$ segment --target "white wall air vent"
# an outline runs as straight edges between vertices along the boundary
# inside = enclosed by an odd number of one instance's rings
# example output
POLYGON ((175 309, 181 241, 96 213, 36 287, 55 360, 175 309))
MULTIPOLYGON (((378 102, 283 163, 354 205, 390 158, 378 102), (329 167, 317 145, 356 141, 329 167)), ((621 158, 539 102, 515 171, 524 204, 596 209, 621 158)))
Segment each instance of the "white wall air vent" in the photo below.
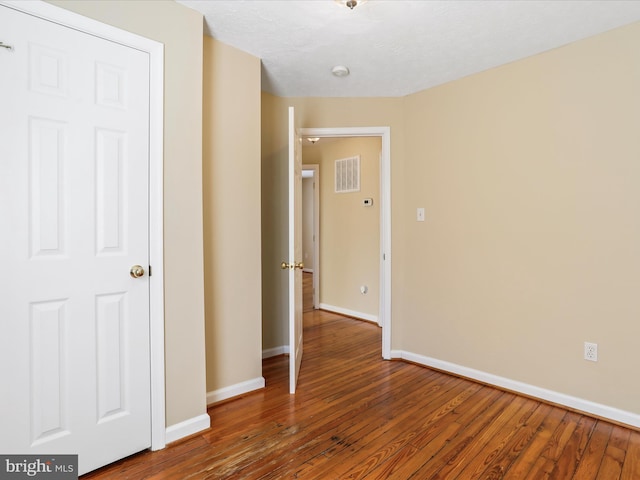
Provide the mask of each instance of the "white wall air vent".
POLYGON ((338 160, 335 161, 335 193, 341 193, 356 192, 360 191, 360 156, 356 156, 338 160))

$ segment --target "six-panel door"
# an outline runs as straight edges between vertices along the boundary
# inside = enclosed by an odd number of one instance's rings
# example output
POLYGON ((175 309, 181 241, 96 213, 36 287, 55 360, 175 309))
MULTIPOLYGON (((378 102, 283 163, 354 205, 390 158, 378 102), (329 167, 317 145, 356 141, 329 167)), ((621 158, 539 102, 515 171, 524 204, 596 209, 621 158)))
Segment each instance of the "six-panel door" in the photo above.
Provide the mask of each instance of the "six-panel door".
POLYGON ((0 271, 0 361, 2 376, 0 450, 4 453, 79 453, 80 474, 150 446, 149 281, 147 273, 136 279, 129 274, 132 265, 148 266, 149 250, 148 215, 149 59, 146 53, 0 6, 0 41, 13 47, 0 50, 0 218, 1 222, 0 271))

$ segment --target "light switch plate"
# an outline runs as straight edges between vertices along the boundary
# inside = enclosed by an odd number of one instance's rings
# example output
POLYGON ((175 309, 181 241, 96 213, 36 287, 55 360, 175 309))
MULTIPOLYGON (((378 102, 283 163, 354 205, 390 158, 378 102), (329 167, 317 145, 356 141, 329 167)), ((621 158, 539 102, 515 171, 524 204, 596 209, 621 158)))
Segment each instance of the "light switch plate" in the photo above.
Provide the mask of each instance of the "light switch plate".
POLYGON ((426 221, 425 220, 425 209, 423 208, 417 208, 417 221, 422 222, 426 221))

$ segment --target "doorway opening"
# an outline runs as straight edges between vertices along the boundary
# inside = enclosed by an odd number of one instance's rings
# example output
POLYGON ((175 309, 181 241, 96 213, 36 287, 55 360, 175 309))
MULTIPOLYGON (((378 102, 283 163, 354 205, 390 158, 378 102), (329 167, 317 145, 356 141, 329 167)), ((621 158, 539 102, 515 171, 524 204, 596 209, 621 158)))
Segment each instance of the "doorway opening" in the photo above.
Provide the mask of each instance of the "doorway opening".
MULTIPOLYGON (((390 127, 357 127, 339 128, 300 128, 299 133, 302 138, 312 137, 316 138, 380 137, 381 147, 379 167, 380 184, 379 189, 380 212, 379 227, 379 295, 378 322, 382 329, 382 358, 391 359, 391 219, 390 190, 391 186, 390 179, 390 127)), ((318 266, 314 264, 314 269, 318 266)))

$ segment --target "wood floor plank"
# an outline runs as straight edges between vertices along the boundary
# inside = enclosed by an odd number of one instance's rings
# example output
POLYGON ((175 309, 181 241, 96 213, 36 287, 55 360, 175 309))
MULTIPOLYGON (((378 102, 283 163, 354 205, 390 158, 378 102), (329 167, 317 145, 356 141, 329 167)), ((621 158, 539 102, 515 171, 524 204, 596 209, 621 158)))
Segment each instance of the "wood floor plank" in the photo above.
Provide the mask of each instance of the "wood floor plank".
POLYGON ((609 439, 614 426, 604 422, 597 422, 586 449, 585 455, 574 473, 573 479, 578 480, 591 480, 595 479, 600 468, 609 439))
POLYGON ((631 432, 618 426, 614 426, 611 433, 603 458, 600 468, 596 477, 597 480, 616 480, 620 478, 630 436, 631 432))
MULTIPOLYGON (((384 448, 386 452, 395 451, 399 444, 408 441, 415 436, 416 426, 421 424, 437 408, 447 399, 452 397, 460 391, 460 386, 463 382, 458 379, 453 378, 443 383, 441 388, 418 398, 428 398, 420 402, 414 402, 409 408, 396 408, 398 403, 394 402, 384 406, 385 413, 389 418, 384 427, 376 430, 368 429, 368 434, 362 436, 362 442, 357 439, 362 435, 348 437, 348 448, 333 449, 323 453, 324 461, 331 461, 335 463, 343 463, 346 457, 352 456, 353 452, 357 452, 362 447, 366 447, 366 453, 379 447, 384 448), (404 436, 403 440, 392 441, 397 435, 400 431, 404 436)), ((308 471, 310 467, 317 468, 317 462, 307 464, 306 468, 297 472, 301 475, 312 475, 308 471)), ((398 399, 408 397, 401 391, 396 392, 398 399)), ((314 478, 313 474, 310 478, 314 478)))
POLYGON ((536 434, 528 446, 519 457, 515 459, 513 463, 504 475, 505 480, 522 480, 526 477, 540 458, 543 462, 547 459, 541 456, 542 452, 546 447, 553 433, 567 413, 566 410, 555 407, 549 414, 538 429, 536 434))
POLYGON ((579 421, 582 416, 574 412, 567 412, 560 423, 551 434, 547 443, 524 480, 531 480, 548 479, 556 466, 557 461, 576 428, 579 421))
POLYGON ((83 476, 83 480, 163 480, 208 479, 276 480, 285 479, 330 480, 356 479, 503 480, 636 480, 640 479, 640 433, 607 422, 416 365, 381 359, 381 330, 377 325, 314 309, 304 314, 304 356, 296 395, 288 394, 288 356, 273 357, 262 362, 266 388, 209 407, 212 428, 155 452, 143 452, 83 476))
POLYGON ((621 480, 629 480, 640 479, 640 432, 631 431, 629 441, 624 463, 621 474, 621 480))
POLYGON ((594 419, 582 415, 571 435, 567 440, 559 455, 554 458, 555 462, 555 466, 549 475, 549 480, 564 480, 572 477, 583 455, 596 423, 594 419))
POLYGON ((530 401, 522 397, 511 395, 510 401, 501 405, 502 408, 497 412, 477 435, 473 437, 472 441, 464 444, 464 449, 457 454, 455 463, 449 463, 438 471, 432 478, 444 480, 446 479, 465 478, 460 476, 463 471, 475 468, 475 466, 472 462, 477 461, 476 457, 484 452, 487 445, 495 435, 504 430, 508 432, 510 423, 517 421, 520 416, 530 408, 530 401))
POLYGON ((450 417, 463 413, 457 410, 478 392, 479 388, 467 388, 466 382, 461 382, 448 392, 449 401, 445 402, 445 395, 430 404, 432 408, 418 407, 419 411, 404 418, 402 422, 394 423, 394 428, 384 432, 380 432, 374 437, 366 438, 362 444, 363 448, 354 454, 342 456, 341 461, 342 469, 337 467, 336 471, 341 473, 341 478, 368 478, 373 472, 377 473, 397 470, 394 464, 401 463, 403 469, 416 469, 424 462, 423 456, 428 455, 429 444, 434 443, 439 444, 439 437, 443 437, 442 443, 451 437, 459 427, 450 417), (410 458, 419 450, 420 458, 400 461, 397 456, 410 458))
POLYGON ((474 456, 456 478, 468 480, 477 480, 487 468, 495 456, 503 450, 505 446, 516 433, 530 418, 540 405, 539 403, 528 399, 524 399, 523 403, 520 409, 502 425, 500 429, 487 429, 484 437, 486 440, 481 451, 474 456))
POLYGON ((479 475, 485 480, 502 479, 512 464, 527 448, 537 433, 539 428, 553 409, 550 405, 540 404, 529 418, 517 428, 514 434, 510 439, 504 438, 502 443, 492 452, 493 458, 490 455, 485 462, 487 466, 483 472, 479 475))
MULTIPOLYGON (((387 463, 372 469, 373 473, 380 474, 386 472, 393 473, 399 477, 409 478, 414 472, 422 467, 451 441, 467 424, 473 420, 474 416, 486 403, 487 392, 481 392, 481 389, 470 389, 465 386, 465 390, 446 405, 431 414, 429 418, 419 428, 416 435, 407 442, 387 463)), ((368 474, 367 470, 363 472, 362 478, 366 478, 368 474)))
POLYGON ((497 416, 503 410, 505 405, 511 401, 512 395, 495 389, 487 391, 484 387, 480 392, 483 396, 482 400, 474 401, 467 415, 456 418, 454 422, 460 427, 457 432, 436 455, 426 460, 424 464, 406 478, 436 478, 436 472, 441 478, 446 478, 452 469, 464 461, 462 456, 468 452, 467 448, 476 438, 497 416))
MULTIPOLYGON (((385 405, 389 402, 392 392, 388 392, 382 396, 378 396, 375 400, 363 398, 361 408, 371 415, 371 421, 365 423, 355 420, 359 411, 352 408, 340 407, 333 409, 336 415, 335 420, 329 423, 329 418, 325 416, 317 428, 305 428, 302 435, 290 444, 285 454, 275 455, 268 466, 272 467, 275 473, 291 467, 287 465, 303 456, 311 460, 318 456, 322 459, 327 459, 332 456, 335 449, 354 446, 348 438, 362 438, 367 432, 383 430, 389 421, 384 414, 385 405)), ((416 376, 412 375, 405 378, 398 378, 394 385, 399 389, 411 385, 419 388, 423 385, 431 390, 435 391, 436 380, 442 385, 442 379, 435 379, 430 375, 419 376, 420 372, 416 371, 416 376)), ((397 405, 402 412, 408 409, 415 400, 410 397, 406 397, 397 405)))

